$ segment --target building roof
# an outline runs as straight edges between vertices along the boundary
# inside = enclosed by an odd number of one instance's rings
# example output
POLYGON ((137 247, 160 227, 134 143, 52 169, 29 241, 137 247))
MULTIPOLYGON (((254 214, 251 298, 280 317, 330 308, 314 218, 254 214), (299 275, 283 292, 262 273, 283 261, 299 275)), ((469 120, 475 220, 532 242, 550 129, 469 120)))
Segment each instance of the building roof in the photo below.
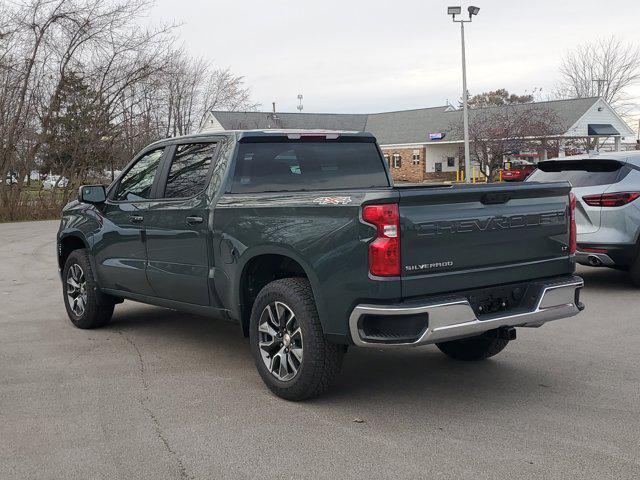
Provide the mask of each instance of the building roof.
MULTIPOLYGON (((460 130, 454 126, 462 124, 462 110, 451 110, 443 107, 421 109, 382 113, 369 115, 366 128, 373 133, 381 144, 401 144, 428 141, 428 133, 445 133, 444 141, 459 141, 463 139, 460 130)), ((548 109, 558 117, 557 135, 561 135, 569 129, 598 99, 593 97, 586 99, 580 99, 540 102, 512 106, 515 110, 520 111, 536 108, 548 109)), ((485 114, 490 111, 500 109, 505 107, 491 107, 469 110, 470 121, 473 121, 474 116, 485 114)))
MULTIPOLYGON (((372 133, 381 145, 422 143, 429 142, 429 133, 444 133, 443 141, 461 141, 460 129, 453 127, 462 123, 462 111, 441 106, 428 108, 368 114, 291 113, 253 112, 212 111, 212 124, 219 123, 219 128, 227 130, 286 128, 341 130, 365 130, 372 133)), ((557 131, 552 135, 563 135, 600 99, 595 97, 577 99, 561 100, 515 105, 511 107, 521 111, 534 108, 546 108, 558 118, 557 131)), ((470 110, 471 122, 475 115, 483 114, 493 109, 499 109, 505 107, 489 107, 470 110)))

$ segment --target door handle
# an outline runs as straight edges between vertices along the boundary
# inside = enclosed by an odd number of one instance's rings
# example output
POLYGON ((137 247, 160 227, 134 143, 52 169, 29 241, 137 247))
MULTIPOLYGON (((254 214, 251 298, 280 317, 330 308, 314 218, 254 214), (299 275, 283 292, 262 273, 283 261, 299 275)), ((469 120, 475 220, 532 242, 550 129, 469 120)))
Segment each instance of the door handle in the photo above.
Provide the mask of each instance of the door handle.
POLYGON ((132 223, 142 223, 144 219, 143 216, 136 215, 133 215, 129 216, 129 218, 132 223))
POLYGON ((199 216, 188 216, 190 217, 186 217, 186 223, 190 225, 193 225, 203 223, 203 218, 199 216))

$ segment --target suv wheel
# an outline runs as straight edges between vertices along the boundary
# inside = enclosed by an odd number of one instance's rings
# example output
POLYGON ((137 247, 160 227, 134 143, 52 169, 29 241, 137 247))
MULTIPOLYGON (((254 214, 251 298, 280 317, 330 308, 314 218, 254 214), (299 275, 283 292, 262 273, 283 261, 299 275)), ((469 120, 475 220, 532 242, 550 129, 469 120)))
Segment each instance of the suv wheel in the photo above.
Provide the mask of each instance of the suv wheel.
POLYGON ((113 314, 114 304, 103 301, 99 302, 96 284, 86 250, 80 249, 72 252, 67 259, 63 271, 63 291, 65 307, 70 320, 77 328, 88 329, 100 327, 109 322, 113 314))
POLYGON ((323 334, 310 284, 305 278, 286 278, 271 282, 262 289, 255 300, 251 314, 250 333, 251 349, 258 372, 271 391, 277 395, 288 400, 302 400, 319 395, 328 389, 340 371, 343 357, 343 350, 340 346, 327 341, 323 334))
POLYGON ((489 358, 501 352, 508 344, 510 340, 499 338, 489 334, 484 334, 479 336, 446 342, 438 343, 436 345, 441 351, 450 357, 457 360, 468 361, 475 361, 489 358))

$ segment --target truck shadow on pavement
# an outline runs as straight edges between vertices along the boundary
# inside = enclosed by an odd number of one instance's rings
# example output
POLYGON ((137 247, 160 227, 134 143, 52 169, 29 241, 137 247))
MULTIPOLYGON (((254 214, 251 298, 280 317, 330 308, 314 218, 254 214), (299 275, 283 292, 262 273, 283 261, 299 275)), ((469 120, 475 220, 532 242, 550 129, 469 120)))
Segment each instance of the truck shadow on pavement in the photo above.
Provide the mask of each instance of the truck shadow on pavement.
POLYGON ((355 397, 384 399, 390 397, 415 403, 439 402, 439 406, 461 404, 466 405, 476 402, 497 405, 509 402, 531 401, 541 389, 549 389, 552 382, 532 362, 526 363, 517 358, 517 340, 510 351, 506 350, 494 358, 479 362, 462 362, 450 359, 440 352, 435 346, 423 347, 414 351, 398 352, 380 352, 356 350, 352 351, 345 363, 338 387, 333 393, 333 400, 351 399, 355 397))
MULTIPOLYGON (((541 404, 550 388, 564 389, 562 378, 550 379, 538 367, 533 360, 520 358, 517 341, 497 357, 482 362, 470 363, 451 360, 433 346, 397 351, 385 351, 351 348, 345 357, 342 372, 333 388, 322 397, 306 402, 307 405, 326 405, 389 400, 422 404, 437 401, 449 406, 457 404, 464 407, 476 401, 493 405, 532 402, 539 396, 541 404)), ((258 388, 261 394, 268 394, 255 368, 247 339, 243 338, 239 326, 233 323, 127 302, 124 309, 117 306, 113 322, 100 331, 115 331, 125 335, 130 342, 134 341, 142 356, 151 356, 157 368, 161 370, 163 361, 173 372, 182 369, 186 372, 206 370, 222 372, 225 376, 235 371, 240 380, 238 388, 247 389, 246 395, 255 395, 258 388)))

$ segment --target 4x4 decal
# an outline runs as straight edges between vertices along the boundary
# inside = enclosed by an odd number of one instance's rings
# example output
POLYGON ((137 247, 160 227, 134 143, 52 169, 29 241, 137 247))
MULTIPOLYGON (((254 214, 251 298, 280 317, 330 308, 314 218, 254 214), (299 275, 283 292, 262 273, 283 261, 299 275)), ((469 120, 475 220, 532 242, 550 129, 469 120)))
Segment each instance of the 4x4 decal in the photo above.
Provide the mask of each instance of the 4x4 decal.
POLYGON ((345 205, 350 204, 352 200, 350 196, 341 196, 339 197, 319 197, 313 200, 313 202, 322 205, 345 205))

